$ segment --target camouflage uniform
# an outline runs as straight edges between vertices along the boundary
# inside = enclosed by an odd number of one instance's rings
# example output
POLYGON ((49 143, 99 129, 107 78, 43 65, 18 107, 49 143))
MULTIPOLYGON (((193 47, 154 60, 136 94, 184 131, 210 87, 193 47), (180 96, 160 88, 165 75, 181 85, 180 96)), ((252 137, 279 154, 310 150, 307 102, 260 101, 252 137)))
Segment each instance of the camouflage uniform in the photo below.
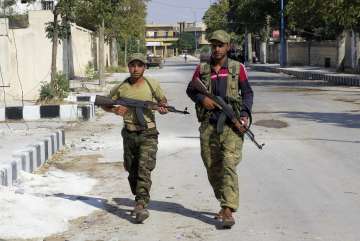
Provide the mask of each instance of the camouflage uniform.
POLYGON ((150 190, 152 182, 151 179, 151 171, 155 168, 156 162, 156 158, 158 139, 158 131, 154 128, 149 129, 142 131, 130 131, 125 128, 124 127, 122 131, 124 154, 124 167, 129 173, 128 179, 132 193, 136 196, 135 201, 142 204, 146 207, 149 201, 150 197, 150 190))
POLYGON ((224 126, 224 131, 218 134, 215 126, 206 121, 201 123, 199 130, 200 132, 201 156, 207 171, 209 181, 219 202, 221 207, 228 207, 234 210, 238 209, 239 201, 239 195, 238 178, 236 168, 239 163, 240 163, 242 155, 241 155, 243 143, 243 137, 227 125, 224 126))
MULTIPOLYGON (((202 159, 207 171, 209 181, 219 202, 221 207, 227 207, 235 211, 239 208, 239 196, 238 177, 236 168, 242 158, 243 135, 233 128, 229 120, 227 120, 221 133, 217 128, 217 122, 221 113, 218 109, 211 111, 205 109, 202 105, 203 95, 193 88, 190 81, 187 90, 187 94, 196 104, 196 109, 198 120, 201 123, 199 129, 200 134, 201 154, 202 159)), ((243 110, 244 105, 251 111, 253 93, 251 88, 248 83, 246 70, 244 66, 237 61, 227 58, 225 63, 217 73, 213 70, 211 61, 207 63, 202 63, 197 67, 192 80, 199 79, 206 86, 209 92, 222 98, 232 107, 238 119, 247 115, 243 110)), ((214 32, 209 40, 216 40, 225 43, 229 43, 231 37, 225 32, 221 30, 214 32)))
MULTIPOLYGON (((124 168, 129 174, 128 179, 132 193, 135 195, 135 199, 137 203, 147 207, 150 198, 151 178, 151 171, 154 170, 156 163, 156 155, 158 148, 158 133, 155 122, 155 116, 152 110, 144 110, 144 117, 147 127, 140 126, 136 118, 135 109, 131 108, 128 108, 128 112, 123 116, 124 124, 122 131, 124 154, 124 168)), ((114 87, 110 92, 110 97, 115 100, 122 97, 137 99, 145 101, 155 101, 159 102, 166 101, 163 91, 160 87, 159 82, 144 77, 145 81, 144 85, 135 87, 133 87, 127 79, 119 85, 114 87)), ((142 57, 141 61, 146 63, 146 59, 142 57)))

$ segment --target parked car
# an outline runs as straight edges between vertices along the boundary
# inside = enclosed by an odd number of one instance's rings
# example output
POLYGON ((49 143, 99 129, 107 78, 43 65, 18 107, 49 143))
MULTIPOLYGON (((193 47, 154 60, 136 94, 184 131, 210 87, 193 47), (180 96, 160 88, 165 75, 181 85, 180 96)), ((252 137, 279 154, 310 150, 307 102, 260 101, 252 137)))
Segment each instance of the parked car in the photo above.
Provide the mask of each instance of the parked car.
POLYGON ((151 55, 147 55, 147 65, 146 67, 148 68, 153 67, 157 67, 161 68, 163 67, 162 63, 163 63, 162 57, 161 56, 151 55))

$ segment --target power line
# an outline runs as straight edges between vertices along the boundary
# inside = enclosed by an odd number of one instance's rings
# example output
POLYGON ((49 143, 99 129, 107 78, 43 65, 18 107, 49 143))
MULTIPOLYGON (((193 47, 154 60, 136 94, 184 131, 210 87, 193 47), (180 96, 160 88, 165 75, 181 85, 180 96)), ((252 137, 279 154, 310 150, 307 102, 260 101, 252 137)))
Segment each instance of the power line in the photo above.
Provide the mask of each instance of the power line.
POLYGON ((22 106, 24 106, 24 95, 22 83, 20 79, 19 70, 18 64, 19 66, 18 59, 18 52, 16 42, 15 33, 14 35, 14 31, 12 28, 12 33, 14 41, 15 52, 16 66, 16 71, 18 80, 21 90, 21 94, 22 106))
MULTIPOLYGON (((14 40, 15 54, 17 75, 21 90, 21 96, 22 106, 24 109, 24 95, 23 86, 20 78, 19 71, 19 70, 18 53, 14 31, 15 30, 11 29, 12 31, 13 38, 14 40)), ((27 123, 26 122, 25 120, 24 123, 27 129, 27 131, 29 131, 29 127, 27 123)))

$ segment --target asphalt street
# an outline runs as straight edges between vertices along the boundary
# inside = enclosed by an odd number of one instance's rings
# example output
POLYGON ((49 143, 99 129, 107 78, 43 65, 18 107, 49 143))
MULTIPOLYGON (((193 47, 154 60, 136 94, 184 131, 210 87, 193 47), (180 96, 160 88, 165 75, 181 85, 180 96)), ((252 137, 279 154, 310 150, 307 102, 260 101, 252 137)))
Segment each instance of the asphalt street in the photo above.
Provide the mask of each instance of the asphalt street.
POLYGON ((360 232, 358 225, 360 221, 360 88, 349 88, 328 86, 322 81, 304 81, 294 79, 286 75, 249 71, 249 78, 255 94, 252 129, 258 141, 267 143, 262 151, 247 139, 244 146, 243 159, 238 168, 240 184, 240 208, 236 215, 236 225, 230 230, 221 230, 213 216, 220 208, 210 188, 200 156, 198 127, 193 104, 184 92, 197 63, 183 63, 180 58, 167 61, 163 69, 149 69, 145 74, 159 80, 165 91, 170 103, 180 109, 188 107, 192 115, 184 116, 171 113, 165 116, 156 115, 160 133, 158 159, 153 176, 152 200, 149 208, 151 216, 143 225, 134 224, 129 214, 133 204, 126 173, 122 167, 121 122, 120 117, 99 111, 96 120, 67 129, 68 151, 49 164, 66 172, 83 173, 97 180, 97 185, 85 196, 66 196, 66 192, 56 197, 79 201, 99 209, 90 215, 69 222, 68 230, 45 238, 46 241, 75 240, 114 240, 131 241, 147 240, 166 241, 177 240, 282 241, 318 240, 329 241, 360 241, 360 232))

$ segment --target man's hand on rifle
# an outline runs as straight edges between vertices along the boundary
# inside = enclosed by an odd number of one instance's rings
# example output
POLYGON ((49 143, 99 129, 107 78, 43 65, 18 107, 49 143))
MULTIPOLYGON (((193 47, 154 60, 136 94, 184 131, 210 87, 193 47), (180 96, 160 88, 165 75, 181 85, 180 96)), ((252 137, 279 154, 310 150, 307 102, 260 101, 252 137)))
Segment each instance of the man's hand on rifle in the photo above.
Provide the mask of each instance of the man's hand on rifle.
POLYGON ((128 112, 128 108, 124 106, 120 105, 117 106, 112 108, 112 112, 117 115, 123 116, 128 112))
POLYGON ((167 114, 168 113, 168 109, 166 107, 160 106, 159 105, 158 112, 161 114, 167 114))
POLYGON ((165 107, 168 106, 167 99, 165 98, 163 99, 159 102, 159 104, 158 109, 157 109, 159 113, 163 115, 163 114, 167 114, 169 112, 167 108, 165 107))
POLYGON ((206 96, 205 96, 203 100, 202 99, 202 103, 203 107, 207 109, 208 110, 212 110, 216 108, 216 106, 217 106, 215 101, 214 101, 210 98, 206 96))
POLYGON ((243 134, 245 132, 247 127, 248 127, 249 122, 249 118, 247 117, 240 117, 240 121, 241 125, 240 130, 243 134))

